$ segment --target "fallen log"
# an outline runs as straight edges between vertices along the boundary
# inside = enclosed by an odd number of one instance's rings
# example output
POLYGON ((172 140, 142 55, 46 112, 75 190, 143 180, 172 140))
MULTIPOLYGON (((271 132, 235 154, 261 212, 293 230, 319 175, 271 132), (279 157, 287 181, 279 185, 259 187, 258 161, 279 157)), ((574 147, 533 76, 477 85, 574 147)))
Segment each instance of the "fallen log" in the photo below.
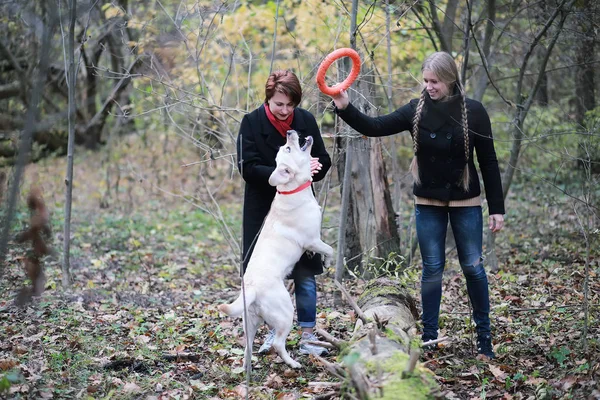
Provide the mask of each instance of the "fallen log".
POLYGON ((414 299, 404 290, 399 282, 384 277, 369 282, 356 304, 369 321, 365 324, 361 319, 357 320, 352 338, 341 353, 339 358, 346 371, 346 377, 354 388, 354 394, 350 396, 358 399, 375 398, 400 400, 405 399, 415 400, 436 398, 441 396, 440 390, 432 372, 417 363, 420 352, 420 341, 416 334, 416 323, 418 312, 414 299))

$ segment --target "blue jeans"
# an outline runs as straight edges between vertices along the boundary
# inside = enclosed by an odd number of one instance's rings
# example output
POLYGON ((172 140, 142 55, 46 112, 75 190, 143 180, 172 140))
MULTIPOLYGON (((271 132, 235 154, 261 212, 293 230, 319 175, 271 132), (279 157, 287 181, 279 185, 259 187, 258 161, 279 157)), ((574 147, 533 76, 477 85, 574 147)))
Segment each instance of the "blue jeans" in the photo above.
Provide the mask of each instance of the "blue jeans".
POLYGON ((457 247, 459 262, 466 280, 468 294, 473 308, 473 317, 478 335, 490 335, 489 300, 489 293, 487 276, 483 266, 482 247, 482 238, 483 220, 481 206, 463 207, 447 207, 416 205, 415 211, 417 236, 423 263, 421 286, 423 337, 428 340, 437 338, 438 326, 442 289, 442 279, 445 263, 445 240, 449 218, 457 247))
POLYGON ((313 328, 316 324, 316 314, 317 292, 316 280, 314 275, 307 275, 294 278, 297 316, 298 325, 302 328, 313 328))

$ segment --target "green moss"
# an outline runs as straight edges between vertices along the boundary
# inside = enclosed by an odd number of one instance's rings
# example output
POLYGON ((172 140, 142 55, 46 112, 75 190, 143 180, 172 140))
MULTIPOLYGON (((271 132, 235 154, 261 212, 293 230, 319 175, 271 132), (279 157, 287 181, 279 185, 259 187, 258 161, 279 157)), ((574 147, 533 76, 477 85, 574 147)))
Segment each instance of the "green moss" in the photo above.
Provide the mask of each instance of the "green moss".
POLYGON ((387 326, 384 330, 384 333, 388 339, 392 340, 403 345, 405 345, 406 344, 404 340, 404 339, 391 329, 388 327, 387 326))
POLYGON ((387 298, 391 297, 394 298, 398 298, 399 294, 400 294, 398 288, 393 286, 378 286, 374 285, 365 289, 358 302, 360 307, 368 301, 374 298, 378 297, 387 298))
POLYGON ((351 345, 348 343, 344 345, 339 349, 338 357, 337 355, 337 361, 340 362, 344 359, 344 357, 348 355, 351 349, 351 345))
POLYGON ((412 376, 403 380, 400 376, 394 376, 387 381, 383 388, 383 396, 379 399, 388 400, 409 400, 432 399, 435 397, 430 394, 435 387, 431 387, 430 383, 418 376, 412 376))
POLYGON ((417 366, 413 374, 403 379, 402 373, 406 368, 409 358, 408 354, 401 352, 396 352, 388 359, 382 362, 370 362, 365 365, 369 374, 377 374, 379 370, 385 374, 389 374, 386 378, 381 399, 394 400, 411 400, 430 399, 434 397, 430 394, 437 390, 438 386, 430 371, 425 368, 417 366))

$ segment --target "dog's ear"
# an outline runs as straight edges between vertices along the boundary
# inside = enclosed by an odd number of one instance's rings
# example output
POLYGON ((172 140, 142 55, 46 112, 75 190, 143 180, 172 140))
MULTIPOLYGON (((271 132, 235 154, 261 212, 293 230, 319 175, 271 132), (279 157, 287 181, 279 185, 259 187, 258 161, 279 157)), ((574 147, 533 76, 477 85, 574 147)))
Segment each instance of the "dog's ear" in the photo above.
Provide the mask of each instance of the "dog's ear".
POLYGON ((294 174, 293 169, 284 164, 280 164, 276 168, 269 178, 268 182, 272 186, 276 186, 288 183, 294 178, 294 174))
POLYGON ((301 150, 309 153, 310 154, 314 141, 312 137, 313 136, 307 136, 305 139, 304 143, 301 148, 301 150))

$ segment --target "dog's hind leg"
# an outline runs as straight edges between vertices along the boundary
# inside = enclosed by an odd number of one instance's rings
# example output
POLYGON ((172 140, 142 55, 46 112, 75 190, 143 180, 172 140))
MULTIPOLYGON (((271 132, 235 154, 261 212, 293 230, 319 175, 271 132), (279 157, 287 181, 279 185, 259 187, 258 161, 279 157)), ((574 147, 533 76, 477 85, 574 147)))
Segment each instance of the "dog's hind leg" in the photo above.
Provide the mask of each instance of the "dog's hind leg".
POLYGON ((286 364, 293 368, 301 368, 301 364, 291 358, 285 346, 287 337, 290 331, 290 328, 284 328, 282 329, 276 329, 273 343, 273 347, 286 364))
POLYGON ((266 313, 263 316, 268 324, 275 330, 275 336, 272 346, 283 360, 292 368, 301 368, 301 364, 291 358, 285 347, 287 337, 291 329, 293 321, 293 315, 294 311, 291 299, 283 284, 271 292, 275 295, 269 308, 263 311, 266 313))
POLYGON ((263 323, 263 319, 254 312, 254 310, 249 310, 247 313, 247 325, 244 317, 244 328, 246 339, 246 345, 244 353, 245 354, 243 366, 246 367, 247 363, 251 363, 252 351, 253 344, 256 333, 259 326, 263 323))

